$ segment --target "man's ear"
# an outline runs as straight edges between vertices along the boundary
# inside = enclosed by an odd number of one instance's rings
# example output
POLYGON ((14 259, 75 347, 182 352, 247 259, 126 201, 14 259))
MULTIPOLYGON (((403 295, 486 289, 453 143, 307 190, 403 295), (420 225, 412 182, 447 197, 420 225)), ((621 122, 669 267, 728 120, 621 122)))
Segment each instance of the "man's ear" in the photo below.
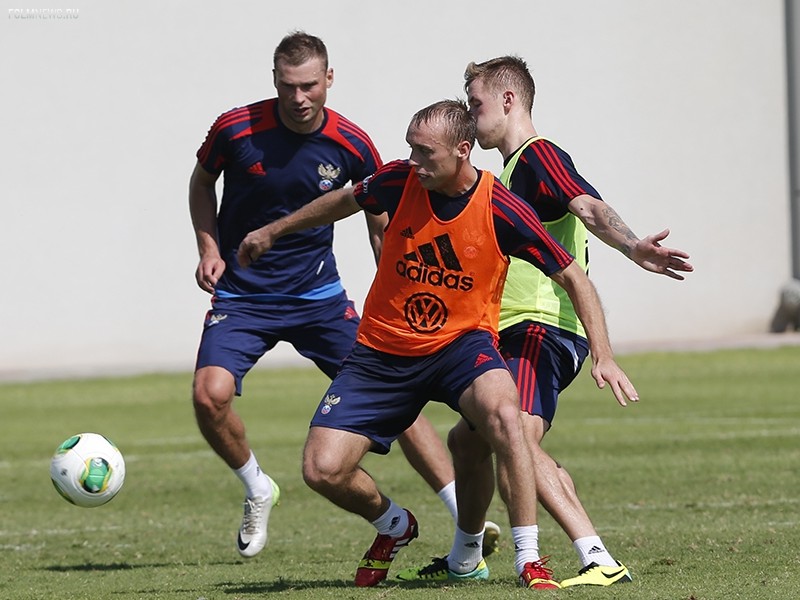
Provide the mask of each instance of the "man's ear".
POLYGON ((516 97, 515 93, 511 90, 507 90, 503 92, 503 107, 506 113, 509 111, 516 101, 516 97))
POLYGON ((469 141, 464 140, 458 143, 456 148, 457 154, 457 158, 463 160, 468 159, 471 153, 472 145, 469 141))

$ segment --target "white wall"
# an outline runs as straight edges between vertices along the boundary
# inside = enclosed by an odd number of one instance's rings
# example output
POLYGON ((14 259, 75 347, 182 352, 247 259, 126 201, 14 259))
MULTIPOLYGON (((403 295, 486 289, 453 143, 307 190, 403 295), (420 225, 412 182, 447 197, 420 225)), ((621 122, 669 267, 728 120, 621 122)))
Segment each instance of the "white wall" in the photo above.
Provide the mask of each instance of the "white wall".
MULTIPOLYGON (((0 238, 4 287, 0 296, 0 376, 19 377, 50 372, 191 368, 208 297, 193 284, 196 253, 187 207, 187 186, 196 150, 215 117, 226 109, 274 95, 270 75, 273 46, 290 30, 301 28, 326 40, 337 77, 328 103, 369 130, 386 160, 408 155, 403 132, 412 113, 437 99, 460 96, 465 63, 513 52, 528 59, 539 89, 533 113, 539 131, 568 149, 582 172, 640 236, 671 226, 670 244, 690 251, 697 271, 683 284, 644 272, 595 240, 591 272, 604 300, 613 340, 618 344, 660 340, 699 339, 765 331, 781 285, 790 275, 783 4, 780 0, 638 0, 508 1, 491 5, 473 0, 409 0, 403 3, 309 0, 300 4, 248 1, 199 5, 188 1, 88 2, 77 3, 78 18, 38 18, 13 10, 0 18, 0 51, 3 57, 0 119, 2 172, 0 238)), ((373 275, 360 216, 338 225, 337 252, 346 287, 360 306, 373 275)), ((497 170, 500 155, 477 150, 475 164, 497 170)), ((282 348, 267 359, 275 364, 292 359, 292 349, 282 348)))

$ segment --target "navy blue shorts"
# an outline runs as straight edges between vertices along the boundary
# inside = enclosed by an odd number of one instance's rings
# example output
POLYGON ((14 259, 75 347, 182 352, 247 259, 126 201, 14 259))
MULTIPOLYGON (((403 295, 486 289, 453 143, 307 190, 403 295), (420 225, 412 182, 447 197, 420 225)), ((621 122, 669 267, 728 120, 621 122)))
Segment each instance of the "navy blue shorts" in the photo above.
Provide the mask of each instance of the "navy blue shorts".
POLYGON ((260 358, 280 341, 288 342, 303 356, 313 361, 319 369, 332 379, 338 371, 344 359, 352 349, 360 320, 352 302, 344 292, 330 299, 311 301, 296 301, 283 304, 264 304, 236 298, 229 299, 215 298, 206 316, 195 369, 210 366, 220 366, 233 374, 236 384, 236 394, 241 395, 242 378, 260 358))
POLYGON ((484 331, 473 331, 463 335, 444 349, 429 356, 417 357, 406 357, 383 353, 358 343, 354 347, 320 403, 310 425, 354 432, 373 441, 372 451, 381 454, 388 453, 392 442, 415 421, 425 404, 431 400, 445 403, 458 413, 460 397, 478 376, 492 369, 507 368, 496 346, 494 336, 484 331))
POLYGON ((540 416, 551 425, 555 416, 559 395, 575 378, 589 353, 587 340, 579 335, 565 331, 555 327, 529 321, 525 321, 507 328, 500 332, 500 348, 517 385, 520 396, 521 411, 540 416))

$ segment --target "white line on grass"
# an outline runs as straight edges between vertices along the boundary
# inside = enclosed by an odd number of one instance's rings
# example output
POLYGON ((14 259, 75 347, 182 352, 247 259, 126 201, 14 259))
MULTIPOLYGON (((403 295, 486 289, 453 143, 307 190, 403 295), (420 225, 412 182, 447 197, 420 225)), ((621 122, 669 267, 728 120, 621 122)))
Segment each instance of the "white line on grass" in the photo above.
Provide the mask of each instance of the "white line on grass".
POLYGON ((76 536, 83 536, 87 533, 92 532, 97 532, 112 531, 121 529, 121 526, 110 525, 99 527, 66 528, 44 529, 28 529, 16 531, 0 530, 0 537, 8 537, 25 536, 29 537, 46 536, 60 536, 65 535, 76 536))
POLYGON ((627 504, 626 508, 632 510, 684 510, 688 508, 695 509, 721 509, 740 508, 744 507, 749 508, 757 508, 800 504, 800 499, 796 498, 781 498, 761 501, 731 501, 709 502, 694 502, 690 501, 682 502, 635 504, 627 504))
MULTIPOLYGON (((123 453, 126 464, 146 460, 152 460, 157 457, 168 457, 171 461, 180 460, 190 460, 200 457, 205 458, 215 456, 212 450, 206 449, 207 450, 179 451, 170 451, 166 453, 144 454, 133 454, 123 453)), ((50 457, 45 458, 13 460, 6 460, 0 461, 0 469, 45 468, 50 462, 50 457)))

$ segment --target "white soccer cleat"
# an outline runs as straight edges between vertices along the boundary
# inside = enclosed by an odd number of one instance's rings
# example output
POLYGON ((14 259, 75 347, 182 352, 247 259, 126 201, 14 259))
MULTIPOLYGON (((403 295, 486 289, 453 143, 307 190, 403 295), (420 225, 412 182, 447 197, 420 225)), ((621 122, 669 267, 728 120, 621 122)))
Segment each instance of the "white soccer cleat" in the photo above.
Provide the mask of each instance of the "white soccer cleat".
POLYGON ((244 502, 244 515, 237 539, 237 549, 242 556, 248 558, 252 557, 259 553, 268 543, 268 521, 272 507, 279 503, 280 495, 280 490, 277 484, 268 476, 273 490, 270 498, 260 497, 246 498, 244 502))

